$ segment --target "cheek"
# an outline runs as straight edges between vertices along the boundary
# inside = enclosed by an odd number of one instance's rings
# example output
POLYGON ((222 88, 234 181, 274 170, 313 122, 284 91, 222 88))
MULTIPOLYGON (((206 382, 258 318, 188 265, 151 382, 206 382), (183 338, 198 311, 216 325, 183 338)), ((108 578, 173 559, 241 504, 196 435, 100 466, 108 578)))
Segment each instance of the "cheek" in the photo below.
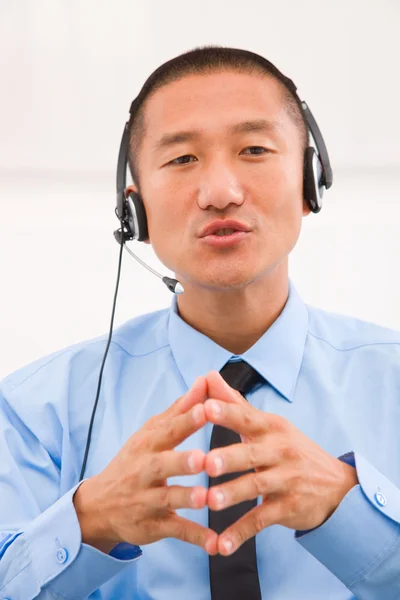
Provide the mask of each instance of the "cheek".
POLYGON ((263 214, 271 222, 271 226, 275 222, 290 225, 290 227, 298 225, 301 221, 303 210, 303 179, 302 171, 298 166, 286 165, 276 165, 276 168, 272 169, 253 181, 252 190, 254 197, 258 197, 261 205, 263 214))
POLYGON ((269 172, 267 177, 258 182, 259 188, 266 191, 261 198, 259 192, 253 191, 258 194, 263 222, 262 227, 265 232, 265 241, 271 241, 266 246, 265 250, 270 253, 280 255, 289 253, 293 248, 299 238, 302 222, 303 213, 302 182, 302 173, 298 167, 291 169, 286 167, 269 172))
POLYGON ((185 226, 188 222, 189 216, 182 206, 180 208, 176 202, 167 202, 164 197, 163 201, 157 203, 157 205, 152 205, 151 209, 146 209, 149 231, 150 236, 154 238, 173 236, 175 241, 179 240, 182 236, 185 230, 185 226))
POLYGON ((163 264, 168 268, 174 271, 176 258, 184 249, 189 218, 190 218, 183 206, 179 206, 176 200, 176 196, 169 198, 166 194, 162 195, 154 195, 152 201, 147 203, 146 210, 150 242, 156 255, 163 264))
POLYGON ((144 194, 146 211, 149 226, 149 230, 153 230, 153 235, 157 235, 160 229, 169 232, 181 229, 181 224, 186 217, 186 208, 182 203, 182 199, 185 195, 178 185, 172 182, 168 176, 160 171, 157 176, 153 176, 147 186, 146 194, 144 194))

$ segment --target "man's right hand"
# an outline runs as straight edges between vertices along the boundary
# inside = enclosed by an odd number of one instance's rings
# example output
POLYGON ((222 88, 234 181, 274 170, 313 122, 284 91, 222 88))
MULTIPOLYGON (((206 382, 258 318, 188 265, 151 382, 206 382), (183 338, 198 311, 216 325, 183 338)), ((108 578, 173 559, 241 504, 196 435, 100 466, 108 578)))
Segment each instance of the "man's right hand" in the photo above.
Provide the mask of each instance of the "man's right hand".
POLYGON ((207 380, 203 377, 198 377, 189 391, 164 412, 149 419, 142 428, 132 435, 104 470, 83 482, 74 495, 74 503, 82 533, 82 541, 107 553, 119 542, 126 542, 135 545, 147 544, 168 537, 176 538, 200 546, 210 554, 217 554, 217 534, 212 530, 177 515, 176 508, 202 508, 206 505, 207 489, 203 487, 168 486, 166 479, 173 476, 196 474, 204 470, 206 454, 200 450, 178 452, 173 449, 192 434, 203 427, 207 421, 203 405, 207 397, 207 380))

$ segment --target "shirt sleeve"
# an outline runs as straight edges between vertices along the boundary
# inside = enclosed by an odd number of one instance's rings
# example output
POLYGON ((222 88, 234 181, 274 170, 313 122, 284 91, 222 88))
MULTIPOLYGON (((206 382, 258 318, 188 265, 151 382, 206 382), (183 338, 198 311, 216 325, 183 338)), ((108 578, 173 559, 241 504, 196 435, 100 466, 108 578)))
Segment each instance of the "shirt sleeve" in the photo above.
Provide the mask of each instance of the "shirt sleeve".
POLYGON ((59 498, 60 482, 60 467, 37 437, 27 426, 5 398, 4 394, 0 394, 0 599, 29 600, 33 598, 44 599, 58 597, 68 599, 86 597, 105 582, 138 559, 142 553, 140 547, 121 544, 108 555, 92 547, 82 543, 80 526, 73 503, 73 496, 79 483, 59 498))
POLYGON ((359 600, 375 600, 380 597, 389 600, 398 600, 400 596, 400 490, 361 455, 356 452, 353 457, 359 483, 348 492, 330 518, 320 526, 308 532, 296 532, 295 539, 300 544, 345 584, 359 600))

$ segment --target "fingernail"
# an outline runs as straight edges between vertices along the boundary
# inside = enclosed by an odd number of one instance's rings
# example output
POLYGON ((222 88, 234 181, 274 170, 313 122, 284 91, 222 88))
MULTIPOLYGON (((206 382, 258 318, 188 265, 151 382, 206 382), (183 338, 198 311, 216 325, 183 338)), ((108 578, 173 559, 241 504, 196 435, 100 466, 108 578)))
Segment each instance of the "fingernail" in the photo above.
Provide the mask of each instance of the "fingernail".
POLYGON ((214 459, 214 464, 216 471, 217 475, 218 474, 222 471, 223 465, 223 460, 221 456, 216 456, 214 459))
POLYGON ((232 540, 228 538, 223 543, 223 547, 225 551, 229 554, 232 552, 234 545, 232 540))
POLYGON ((194 408, 192 413, 193 419, 196 423, 200 421, 201 417, 203 411, 202 406, 198 405, 197 404, 194 408))
POLYGON ((195 460, 193 454, 190 454, 187 460, 187 465, 188 463, 189 468, 191 471, 195 470, 195 460))
POLYGON ((192 506, 196 506, 196 501, 197 503, 196 496, 196 492, 194 491, 192 491, 190 495, 190 502, 192 506))
POLYGON ((218 506, 221 507, 223 506, 225 499, 223 492, 219 491, 218 490, 215 494, 215 499, 217 503, 218 506))
POLYGON ((221 412, 221 405, 220 403, 215 401, 211 401, 211 408, 212 412, 216 415, 219 415, 221 412))

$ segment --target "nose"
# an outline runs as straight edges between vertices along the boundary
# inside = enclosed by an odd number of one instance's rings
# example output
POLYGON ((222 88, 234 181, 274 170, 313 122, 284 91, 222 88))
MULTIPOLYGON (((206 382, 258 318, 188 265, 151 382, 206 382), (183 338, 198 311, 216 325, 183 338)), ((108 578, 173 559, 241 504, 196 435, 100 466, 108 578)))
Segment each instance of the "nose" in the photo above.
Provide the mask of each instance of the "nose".
POLYGON ((208 169, 203 171, 198 197, 198 204, 201 209, 206 209, 210 206, 220 210, 224 210, 229 204, 241 205, 244 200, 244 192, 239 182, 232 171, 229 167, 218 162, 209 167, 208 169))

